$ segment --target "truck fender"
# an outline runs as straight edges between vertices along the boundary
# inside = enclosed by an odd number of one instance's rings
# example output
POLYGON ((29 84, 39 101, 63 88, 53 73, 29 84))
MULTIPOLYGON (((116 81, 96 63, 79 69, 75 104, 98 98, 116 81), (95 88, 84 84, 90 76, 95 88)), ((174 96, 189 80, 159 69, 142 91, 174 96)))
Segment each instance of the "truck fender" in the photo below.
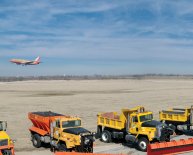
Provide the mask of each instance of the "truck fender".
POLYGON ((29 129, 31 133, 36 133, 42 136, 46 136, 44 135, 48 134, 48 132, 39 128, 33 126, 30 128, 29 129))
POLYGON ((65 148, 67 152, 67 150, 73 148, 70 146, 70 142, 68 141, 59 140, 57 144, 57 148, 60 149, 58 148, 62 146, 64 150, 65 148))
POLYGON ((148 139, 149 141, 149 137, 146 135, 139 134, 137 135, 136 136, 136 142, 138 142, 138 140, 142 137, 144 137, 148 139))
POLYGON ((127 142, 133 142, 133 143, 137 142, 137 140, 136 136, 129 134, 125 136, 126 143, 127 142))

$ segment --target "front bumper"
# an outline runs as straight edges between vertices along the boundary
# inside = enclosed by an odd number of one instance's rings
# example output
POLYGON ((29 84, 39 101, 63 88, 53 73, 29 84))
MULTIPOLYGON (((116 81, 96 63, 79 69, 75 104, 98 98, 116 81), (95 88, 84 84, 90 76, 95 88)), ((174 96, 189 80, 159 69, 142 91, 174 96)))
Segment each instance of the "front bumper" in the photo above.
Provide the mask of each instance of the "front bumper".
POLYGON ((164 141, 169 141, 170 140, 170 136, 173 135, 174 132, 171 128, 167 127, 159 127, 158 126, 157 131, 156 139, 161 142, 164 141))
POLYGON ((93 135, 83 135, 85 136, 81 136, 81 141, 80 146, 77 146, 76 148, 77 152, 85 152, 92 153, 93 151, 93 144, 94 140, 93 135))
POLYGON ((10 145, 0 146, 0 155, 2 155, 1 151, 2 153, 2 150, 11 150, 12 154, 13 155, 15 155, 14 150, 14 145, 12 144, 10 145))

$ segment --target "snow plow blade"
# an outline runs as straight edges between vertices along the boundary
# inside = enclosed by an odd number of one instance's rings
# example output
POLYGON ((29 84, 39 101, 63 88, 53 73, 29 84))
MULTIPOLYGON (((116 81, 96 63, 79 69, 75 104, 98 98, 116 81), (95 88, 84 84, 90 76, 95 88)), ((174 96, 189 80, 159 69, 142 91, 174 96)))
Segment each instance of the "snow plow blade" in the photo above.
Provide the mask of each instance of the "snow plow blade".
POLYGON ((186 140, 182 139, 181 139, 177 141, 173 140, 169 142, 165 142, 159 143, 149 144, 148 147, 147 151, 147 155, 157 155, 176 154, 188 152, 192 152, 193 150, 193 138, 190 138, 186 140))

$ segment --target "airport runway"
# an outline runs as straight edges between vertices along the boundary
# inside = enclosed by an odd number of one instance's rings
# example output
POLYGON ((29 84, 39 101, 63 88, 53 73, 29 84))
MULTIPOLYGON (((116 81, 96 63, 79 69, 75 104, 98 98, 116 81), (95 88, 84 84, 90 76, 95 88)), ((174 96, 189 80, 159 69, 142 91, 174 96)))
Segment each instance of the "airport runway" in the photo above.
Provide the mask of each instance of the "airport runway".
MULTIPOLYGON (((72 80, 50 81, 33 81, 11 82, 4 82, 0 83, 1 113, 0 119, 8 122, 8 132, 12 139, 16 140, 15 147, 17 155, 42 155, 46 154, 47 155, 51 154, 49 150, 43 149, 34 149, 30 140, 30 134, 28 129, 31 125, 31 123, 27 116, 28 112, 37 111, 52 111, 68 115, 77 116, 81 117, 84 127, 92 131, 96 131, 96 116, 98 112, 113 111, 120 112, 122 108, 132 108, 139 105, 146 107, 147 110, 153 111, 155 119, 158 119, 159 110, 166 109, 172 107, 190 107, 193 102, 193 79, 143 79, 139 80, 135 79, 126 79, 122 80, 72 80)), ((142 154, 133 148, 124 147, 119 144, 105 144, 97 141, 96 147, 93 151, 100 152, 117 152, 115 151, 136 154, 142 154)))

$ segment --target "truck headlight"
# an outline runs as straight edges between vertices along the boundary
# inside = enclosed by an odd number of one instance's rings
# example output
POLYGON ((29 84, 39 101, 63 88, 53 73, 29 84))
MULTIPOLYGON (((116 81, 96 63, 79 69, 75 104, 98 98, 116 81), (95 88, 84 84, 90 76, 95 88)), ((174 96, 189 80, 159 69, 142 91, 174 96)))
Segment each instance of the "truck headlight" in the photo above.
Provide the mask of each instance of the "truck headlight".
POLYGON ((17 141, 16 140, 10 139, 10 143, 13 144, 17 141))

